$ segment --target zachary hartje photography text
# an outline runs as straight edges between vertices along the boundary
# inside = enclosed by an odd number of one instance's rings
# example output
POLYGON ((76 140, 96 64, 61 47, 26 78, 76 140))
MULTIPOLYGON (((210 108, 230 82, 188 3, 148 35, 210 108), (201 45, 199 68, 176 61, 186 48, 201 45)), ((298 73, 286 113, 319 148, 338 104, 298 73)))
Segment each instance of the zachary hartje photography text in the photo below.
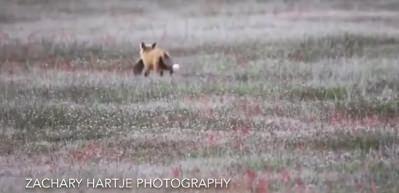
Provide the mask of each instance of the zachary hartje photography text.
POLYGON ((168 188, 177 189, 181 188, 186 189, 191 189, 224 188, 228 188, 231 181, 231 179, 227 178, 139 178, 135 179, 131 178, 89 178, 85 179, 81 178, 26 178, 25 181, 26 181, 25 188, 28 189, 75 189, 79 188, 102 189, 130 189, 134 188, 155 189, 168 188))

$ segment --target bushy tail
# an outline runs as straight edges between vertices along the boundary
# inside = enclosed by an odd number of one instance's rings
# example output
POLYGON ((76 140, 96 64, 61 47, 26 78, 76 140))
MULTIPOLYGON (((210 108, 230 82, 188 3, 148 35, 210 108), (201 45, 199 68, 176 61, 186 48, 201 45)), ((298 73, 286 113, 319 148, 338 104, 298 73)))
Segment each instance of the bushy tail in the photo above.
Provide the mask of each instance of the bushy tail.
POLYGON ((164 57, 162 58, 161 59, 166 68, 171 68, 173 64, 173 62, 170 56, 166 53, 164 53, 164 57))
POLYGON ((171 75, 175 69, 176 71, 179 67, 179 65, 178 64, 174 64, 170 56, 166 53, 165 53, 163 57, 160 58, 160 61, 164 69, 169 70, 171 75))
POLYGON ((134 65, 133 67, 133 71, 135 75, 141 74, 144 68, 144 64, 142 60, 143 59, 139 59, 134 65))

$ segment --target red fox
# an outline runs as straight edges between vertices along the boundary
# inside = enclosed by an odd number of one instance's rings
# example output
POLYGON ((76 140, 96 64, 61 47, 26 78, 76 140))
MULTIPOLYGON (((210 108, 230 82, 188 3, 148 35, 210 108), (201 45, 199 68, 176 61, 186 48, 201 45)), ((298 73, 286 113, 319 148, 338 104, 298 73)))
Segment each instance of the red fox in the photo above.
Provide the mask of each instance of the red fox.
POLYGON ((170 56, 166 51, 162 49, 157 47, 157 43, 154 43, 150 45, 146 45, 143 41, 140 45, 140 58, 135 64, 133 68, 134 74, 136 75, 141 74, 144 70, 144 76, 148 76, 151 70, 153 70, 163 76, 163 71, 169 71, 170 75, 172 75, 174 71, 178 69, 179 68, 179 64, 174 64, 170 56))

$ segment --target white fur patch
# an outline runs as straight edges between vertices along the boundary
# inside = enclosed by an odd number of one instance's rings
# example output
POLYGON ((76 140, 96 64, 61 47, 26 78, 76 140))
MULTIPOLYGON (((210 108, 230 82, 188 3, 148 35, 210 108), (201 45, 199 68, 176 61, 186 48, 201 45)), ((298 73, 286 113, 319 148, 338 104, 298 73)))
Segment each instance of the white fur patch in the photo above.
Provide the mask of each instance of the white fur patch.
POLYGON ((178 64, 173 64, 172 66, 173 70, 178 70, 180 67, 180 65, 178 64))

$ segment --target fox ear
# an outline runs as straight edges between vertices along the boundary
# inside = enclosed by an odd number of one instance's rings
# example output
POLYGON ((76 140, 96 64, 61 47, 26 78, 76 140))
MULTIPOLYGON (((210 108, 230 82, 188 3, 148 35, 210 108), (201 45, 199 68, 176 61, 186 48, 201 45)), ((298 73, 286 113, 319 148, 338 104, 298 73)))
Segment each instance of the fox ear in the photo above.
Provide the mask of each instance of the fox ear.
POLYGON ((140 47, 142 49, 146 48, 145 47, 145 43, 143 42, 141 42, 140 47))
POLYGON ((152 45, 152 48, 155 48, 157 44, 155 41, 152 45))

